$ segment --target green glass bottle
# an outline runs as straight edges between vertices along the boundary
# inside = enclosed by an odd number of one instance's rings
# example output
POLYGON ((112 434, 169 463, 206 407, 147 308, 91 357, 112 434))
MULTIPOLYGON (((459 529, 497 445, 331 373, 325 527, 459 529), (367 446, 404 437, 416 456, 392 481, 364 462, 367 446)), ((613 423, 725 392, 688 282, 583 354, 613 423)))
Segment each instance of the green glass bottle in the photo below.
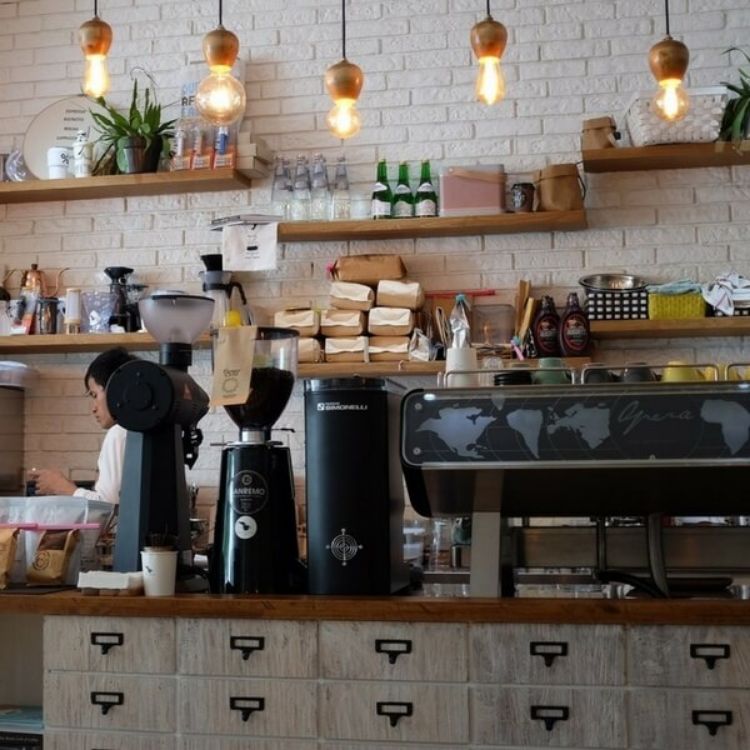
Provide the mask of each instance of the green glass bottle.
POLYGON ((393 197, 391 189, 388 183, 386 160, 378 161, 376 181, 373 190, 371 208, 371 214, 373 219, 391 218, 392 212, 392 205, 393 197))
POLYGON ((437 216, 437 196, 431 179, 430 168, 430 162, 427 160, 422 162, 419 184, 415 199, 415 215, 418 217, 432 217, 437 216))
POLYGON ((407 162, 400 162, 399 169, 398 182, 394 194, 392 215, 396 218, 404 218, 413 216, 415 199, 411 189, 409 175, 409 168, 407 162))

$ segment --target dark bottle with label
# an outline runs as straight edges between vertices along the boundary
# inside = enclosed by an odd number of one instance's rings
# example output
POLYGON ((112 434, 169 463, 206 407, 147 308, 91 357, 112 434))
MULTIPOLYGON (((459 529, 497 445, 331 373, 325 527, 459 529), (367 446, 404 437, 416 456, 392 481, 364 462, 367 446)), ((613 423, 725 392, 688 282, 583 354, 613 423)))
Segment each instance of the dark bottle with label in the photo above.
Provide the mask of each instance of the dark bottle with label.
POLYGON ((388 181, 386 160, 379 160, 377 168, 377 173, 376 182, 373 189, 371 207, 371 215, 373 219, 377 219, 390 218, 392 214, 392 207, 393 195, 388 181))
POLYGON ((538 357, 560 356, 560 351, 559 333, 560 329, 560 319, 555 307, 554 299, 549 296, 543 296, 542 305, 534 320, 533 327, 533 335, 536 345, 538 357))
POLYGON ((559 333, 559 340, 561 352, 565 356, 580 356, 585 354, 588 349, 590 341, 590 324, 587 315, 580 305, 577 293, 573 292, 568 295, 566 308, 560 320, 559 333))

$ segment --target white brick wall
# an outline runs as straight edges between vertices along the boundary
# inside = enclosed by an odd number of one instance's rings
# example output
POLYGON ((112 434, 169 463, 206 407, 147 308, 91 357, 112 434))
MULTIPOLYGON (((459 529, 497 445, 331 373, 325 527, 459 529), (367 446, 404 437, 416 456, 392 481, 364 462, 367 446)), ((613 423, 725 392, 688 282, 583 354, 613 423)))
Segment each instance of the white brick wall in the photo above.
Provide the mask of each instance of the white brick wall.
MULTIPOLYGON (((357 193, 366 197, 378 157, 390 160, 431 158, 433 165, 502 162, 513 175, 521 175, 550 161, 577 160, 579 124, 584 117, 620 113, 634 90, 654 88, 647 66, 648 47, 663 36, 662 3, 647 0, 493 0, 493 14, 510 28, 505 67, 509 95, 502 105, 488 110, 473 102, 473 70, 468 42, 469 27, 485 14, 482 0, 355 0, 348 11, 348 54, 364 69, 366 81, 360 104, 365 124, 360 135, 344 147, 357 193)), ((563 295, 584 272, 629 270, 660 280, 711 274, 730 266, 750 275, 750 167, 588 176, 591 230, 584 232, 350 243, 292 244, 283 249, 278 272, 241 276, 254 305, 275 309, 283 299, 300 303, 325 300, 325 265, 341 253, 401 252, 411 274, 429 289, 487 286, 510 290, 521 277, 563 295)), ((212 217, 266 204, 270 185, 259 183, 251 190, 214 194, 0 206, 0 267, 27 267, 32 261, 51 271, 70 265, 63 284, 94 288, 107 283, 100 269, 111 263, 129 263, 146 284, 197 287, 198 255, 218 249, 218 236, 204 230, 212 217)), ((281 153, 321 151, 333 162, 341 148, 325 130, 324 119, 330 104, 321 82, 325 68, 340 57, 339 0, 245 0, 225 4, 225 24, 239 35, 247 66, 248 114, 245 124, 281 153)), ((91 0, 23 0, 0 3, 0 152, 19 144, 33 116, 60 96, 77 92, 82 66, 75 29, 91 14, 91 0)), ((115 101, 125 101, 131 67, 142 64, 156 74, 162 103, 175 102, 184 66, 201 59, 201 37, 216 23, 216 3, 205 0, 106 0, 100 10, 115 30, 110 59, 115 101)), ((55 464, 82 478, 91 477, 100 437, 87 412, 80 379, 89 355, 30 357, 44 377, 28 403, 26 465, 55 464)), ((688 83, 706 85, 737 77, 723 52, 728 46, 747 44, 750 19, 746 0, 671 0, 673 30, 693 51, 688 83)), ((694 341, 614 342, 601 347, 597 356, 614 361, 643 358, 747 359, 742 339, 694 341)), ((299 430, 290 440, 298 471, 303 463, 300 389, 280 424, 299 430)), ((231 438, 234 430, 220 412, 203 420, 206 444, 231 438)), ((216 484, 217 449, 206 448, 194 475, 204 485, 216 484)), ((201 354, 196 369, 206 381, 209 361, 201 354)))

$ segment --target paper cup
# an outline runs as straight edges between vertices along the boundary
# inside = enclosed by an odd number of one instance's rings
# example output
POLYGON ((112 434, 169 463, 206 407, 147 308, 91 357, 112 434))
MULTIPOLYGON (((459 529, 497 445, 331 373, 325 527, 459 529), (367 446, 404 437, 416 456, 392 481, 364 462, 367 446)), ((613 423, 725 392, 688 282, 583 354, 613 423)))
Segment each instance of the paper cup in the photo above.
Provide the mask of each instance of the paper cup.
POLYGON ((174 596, 177 564, 177 550, 143 550, 141 554, 145 596, 174 596))

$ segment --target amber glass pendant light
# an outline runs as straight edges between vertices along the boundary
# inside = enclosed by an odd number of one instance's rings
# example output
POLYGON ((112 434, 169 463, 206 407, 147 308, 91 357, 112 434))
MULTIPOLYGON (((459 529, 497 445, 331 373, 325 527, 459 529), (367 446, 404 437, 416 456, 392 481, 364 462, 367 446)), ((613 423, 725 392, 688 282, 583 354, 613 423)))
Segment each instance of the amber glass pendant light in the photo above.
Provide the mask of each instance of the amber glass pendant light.
POLYGON ((487 0, 487 17, 473 26, 470 35, 471 46, 479 64, 479 70, 476 81, 475 92, 477 99, 488 105, 492 105, 502 100, 505 95, 505 82, 500 62, 507 43, 507 29, 503 24, 494 20, 491 15, 490 6, 490 0, 487 0))
POLYGON ((350 138, 358 133, 361 128, 361 117, 355 106, 364 82, 363 72, 357 65, 348 61, 346 57, 346 21, 345 10, 346 0, 342 0, 342 59, 327 69, 325 75, 325 86, 335 105, 327 115, 326 123, 331 133, 342 139, 350 138))
POLYGON ((94 17, 83 23, 79 29, 79 38, 80 46, 85 58, 85 68, 82 88, 86 95, 95 98, 101 97, 108 92, 110 85, 110 79, 107 64, 107 54, 111 46, 113 35, 111 27, 98 17, 98 0, 94 0, 94 17))
POLYGON ((239 53, 239 41, 236 35, 223 27, 223 0, 219 0, 219 26, 204 37, 202 47, 211 74, 202 80, 197 89, 195 101, 196 108, 203 118, 215 125, 229 125, 240 119, 245 111, 246 97, 244 86, 230 73, 239 53))
POLYGON ((649 54, 649 66, 659 85, 659 89, 652 100, 655 113, 661 118, 667 121, 678 121, 684 118, 689 108, 689 98, 682 85, 689 63, 689 51, 686 45, 672 38, 670 34, 669 0, 665 1, 666 37, 651 48, 649 54))

